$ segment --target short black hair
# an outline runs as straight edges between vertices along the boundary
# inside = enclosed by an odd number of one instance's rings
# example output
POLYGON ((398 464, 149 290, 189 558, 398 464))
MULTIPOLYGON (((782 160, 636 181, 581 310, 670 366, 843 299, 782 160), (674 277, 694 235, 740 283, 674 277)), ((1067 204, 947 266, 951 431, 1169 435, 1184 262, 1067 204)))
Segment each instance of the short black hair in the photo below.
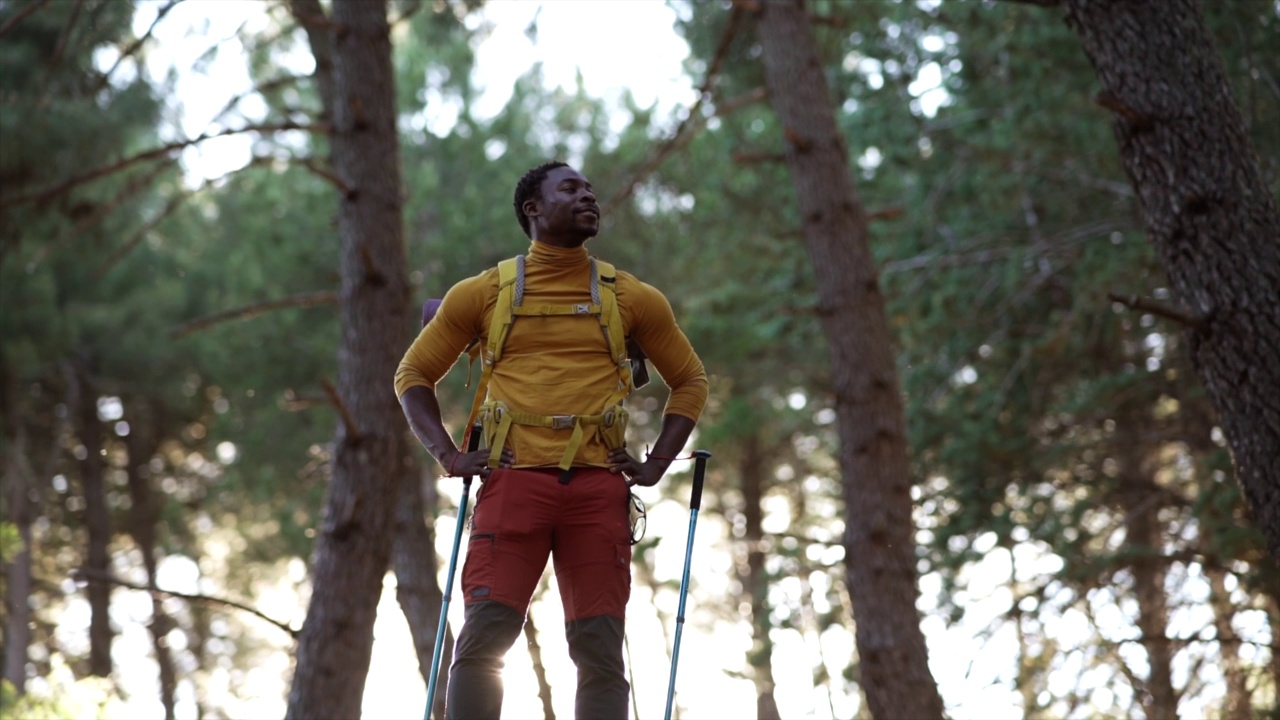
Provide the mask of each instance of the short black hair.
POLYGON ((517 219, 526 236, 532 238, 529 219, 522 210, 523 204, 537 193, 550 171, 562 167, 568 167, 567 163, 559 161, 549 161, 527 171, 517 183, 514 195, 514 208, 517 219))

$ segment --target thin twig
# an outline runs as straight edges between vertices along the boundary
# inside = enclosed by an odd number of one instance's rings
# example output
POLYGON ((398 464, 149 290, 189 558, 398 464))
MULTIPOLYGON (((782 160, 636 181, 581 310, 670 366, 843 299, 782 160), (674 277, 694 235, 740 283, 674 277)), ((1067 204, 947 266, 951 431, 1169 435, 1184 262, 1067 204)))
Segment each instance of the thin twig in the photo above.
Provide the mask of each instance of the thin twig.
POLYGON ((114 73, 125 59, 130 57, 139 50, 146 41, 152 37, 156 28, 172 9, 184 0, 169 0, 171 1, 159 10, 156 17, 143 35, 137 38, 124 49, 116 59, 111 68, 104 73, 96 84, 94 94, 104 88, 114 73))
POLYGON ((329 127, 323 123, 306 125, 291 121, 276 123, 266 123, 213 132, 206 132, 194 138, 170 143, 73 176, 55 185, 34 191, 0 199, 0 209, 36 202, 41 202, 66 192, 78 186, 122 170, 142 162, 213 139, 252 132, 266 133, 293 130, 302 130, 315 133, 328 133, 329 127))
POLYGON ((339 413, 346 431, 348 440, 353 443, 357 441, 362 437, 352 415, 333 384, 328 378, 322 378, 322 386, 334 407, 339 413))
POLYGON ((159 176, 174 165, 174 159, 167 159, 158 163, 148 172, 134 178, 109 201, 99 204, 93 211, 55 239, 44 244, 35 255, 29 266, 34 267, 39 265, 57 248, 74 239, 96 225, 138 193, 151 187, 159 176))
POLYGON ((8 20, 0 29, 0 38, 2 38, 8 33, 21 21, 26 17, 50 2, 52 0, 36 0, 8 20))
POLYGON ((58 65, 64 52, 84 4, 84 0, 77 0, 77 1, 60 36, 53 55, 48 64, 50 69, 58 65))
MULTIPOLYGON (((135 249, 146 238, 147 234, 175 212, 185 201, 203 191, 212 183, 214 179, 206 179, 198 188, 174 193, 170 197, 164 208, 149 221, 134 231, 126 241, 113 251, 98 265, 93 274, 95 280, 99 279, 135 249)), ((257 156, 242 168, 230 172, 217 179, 266 163, 274 162, 275 158, 268 156, 257 156)))
POLYGON ((1124 295, 1114 292, 1109 292, 1108 297, 1112 300, 1133 309, 1168 319, 1203 333, 1208 329, 1207 316, 1194 314, 1184 310, 1153 300, 1133 295, 1124 295))
POLYGON ((220 597, 194 593, 187 593, 134 583, 117 577, 110 573, 88 568, 80 568, 73 574, 79 579, 90 581, 103 581, 126 588, 147 592, 152 592, 202 603, 222 605, 250 613, 286 632, 293 639, 297 639, 300 632, 287 624, 271 617, 257 609, 244 603, 220 597))
POLYGON ((338 293, 334 291, 320 291, 309 293, 305 293, 275 300, 271 300, 239 308, 223 311, 192 320, 176 327, 170 331, 170 337, 174 339, 181 338, 219 323, 235 320, 248 319, 270 311, 291 308, 301 308, 338 303, 339 298, 338 293))
POLYGON ((740 4, 735 3, 726 27, 714 54, 695 102, 669 139, 644 163, 634 172, 630 181, 625 183, 602 207, 602 214, 608 215, 610 211, 630 197, 641 183, 660 166, 665 159, 676 149, 689 141, 684 131, 699 119, 704 102, 712 95, 713 86, 732 42, 738 31, 744 15, 743 8, 740 4))
POLYGON ((330 183, 341 192, 346 199, 353 199, 356 194, 356 189, 348 183, 335 172, 327 168, 321 166, 312 159, 308 158, 300 161, 303 166, 310 171, 330 183))
POLYGON ((769 163, 785 163, 786 157, 783 153, 770 151, 740 151, 732 153, 731 160, 734 164, 743 165, 747 165, 769 163))
POLYGON ((223 108, 216 114, 211 122, 219 122, 233 109, 246 98, 254 94, 260 94, 286 86, 307 78, 306 76, 290 75, 284 75, 263 82, 231 98, 223 108))

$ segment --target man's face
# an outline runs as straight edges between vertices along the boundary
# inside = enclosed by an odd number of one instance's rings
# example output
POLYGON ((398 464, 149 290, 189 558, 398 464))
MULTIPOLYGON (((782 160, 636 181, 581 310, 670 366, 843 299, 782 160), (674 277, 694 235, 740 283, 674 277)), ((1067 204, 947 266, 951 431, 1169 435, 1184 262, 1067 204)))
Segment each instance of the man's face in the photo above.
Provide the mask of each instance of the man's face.
POLYGON ((599 229, 600 210, 591 185, 583 175, 568 167, 558 167, 549 172, 542 184, 535 210, 538 215, 530 217, 537 227, 539 240, 558 240, 582 242, 596 235, 599 229))

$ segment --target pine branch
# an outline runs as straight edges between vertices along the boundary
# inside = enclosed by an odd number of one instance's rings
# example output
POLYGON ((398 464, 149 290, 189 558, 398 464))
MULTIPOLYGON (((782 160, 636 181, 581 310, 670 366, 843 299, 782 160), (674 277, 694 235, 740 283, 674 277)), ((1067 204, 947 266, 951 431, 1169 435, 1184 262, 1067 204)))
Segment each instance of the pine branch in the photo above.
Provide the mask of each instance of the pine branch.
POLYGON ((699 89, 697 99, 683 120, 679 123, 671 137, 644 163, 634 172, 632 178, 602 206, 602 215, 608 215, 610 211, 632 196, 637 186, 641 183, 661 165, 669 155, 690 141, 692 134, 686 135, 685 131, 695 123, 701 124, 700 112, 705 100, 712 96, 713 87, 732 41, 739 31, 743 18, 743 8, 735 2, 725 30, 720 40, 708 69, 702 85, 699 89))
POLYGON ((328 182, 340 191, 347 200, 354 199, 357 193, 356 189, 349 184, 333 171, 318 164, 312 159, 308 158, 300 161, 303 166, 310 171, 328 182))
POLYGON ((59 63, 65 51, 67 44, 77 22, 84 5, 84 0, 76 0, 76 3, 60 36, 53 55, 48 64, 48 71, 51 72, 59 63))
POLYGON ((153 36, 155 30, 168 13, 183 0, 172 0, 158 11, 157 15, 145 33, 136 39, 125 48, 117 58, 110 69, 100 77, 95 86, 92 94, 95 94, 106 86, 112 76, 124 60, 135 54, 147 40, 153 36))
POLYGON ((110 573, 87 568, 81 568, 74 572, 75 579, 106 582, 130 589, 161 594, 207 604, 222 605, 247 612, 279 628, 296 640, 300 632, 287 624, 271 617, 259 610, 244 603, 225 598, 196 593, 187 593, 134 583, 117 577, 110 573))
POLYGON ((353 416, 333 384, 328 378, 323 378, 322 386, 330 401, 338 412, 343 422, 349 442, 357 442, 361 436, 353 416))
POLYGON ((204 133, 194 138, 170 143, 73 176, 55 185, 31 192, 0 198, 0 209, 32 203, 43 202, 67 192, 74 188, 128 168, 140 163, 213 139, 252 132, 266 133, 293 130, 303 130, 315 133, 328 133, 329 127, 324 124, 306 125, 290 121, 276 123, 267 123, 204 133))
POLYGON ((2 38, 7 34, 20 22, 28 16, 49 3, 52 0, 35 0, 8 20, 0 29, 0 38, 2 38))
POLYGON ((301 308, 332 304, 336 304, 340 300, 336 291, 319 291, 295 295, 275 300, 266 301, 243 307, 219 312, 196 319, 175 327, 170 332, 171 339, 178 339, 216 324, 229 321, 248 319, 275 310, 293 308, 301 308))
POLYGON ((234 108, 246 98, 254 94, 259 94, 295 83, 305 78, 305 76, 289 75, 284 75, 263 82, 231 98, 228 102, 214 117, 212 122, 219 122, 234 108))
MULTIPOLYGON (((213 181, 207 178, 197 189, 177 192, 170 196, 164 208, 149 221, 134 231, 129 238, 105 258, 94 271, 93 276, 95 280, 99 279, 135 249, 146 238, 147 234, 169 217, 187 200, 206 189, 213 181)), ((275 161, 270 156, 256 156, 242 168, 232 171, 228 175, 240 172, 249 168, 275 161)))
POLYGON ((1208 330, 1207 316, 1202 314, 1193 314, 1181 309, 1153 300, 1133 295, 1124 295, 1114 292, 1109 292, 1108 297, 1112 300, 1135 310, 1148 313, 1168 319, 1202 333, 1208 330))
POLYGON ((57 248, 74 239, 102 221, 136 194, 151 187, 158 177, 175 164, 175 160, 171 158, 157 163, 150 171, 133 179, 110 200, 97 206, 94 211, 79 221, 72 227, 53 240, 46 243, 36 254, 30 264, 31 267, 38 266, 57 248))

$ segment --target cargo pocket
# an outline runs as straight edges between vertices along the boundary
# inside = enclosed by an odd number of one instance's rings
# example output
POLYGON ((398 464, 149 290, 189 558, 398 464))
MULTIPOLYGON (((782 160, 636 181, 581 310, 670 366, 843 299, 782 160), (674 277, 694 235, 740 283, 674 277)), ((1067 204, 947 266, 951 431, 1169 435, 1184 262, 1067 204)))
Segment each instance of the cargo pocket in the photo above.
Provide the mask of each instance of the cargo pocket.
POLYGON ((632 554, 632 549, 630 543, 621 543, 619 544, 614 544, 614 554, 615 558, 612 564, 617 568, 619 568, 629 573, 632 554))
POLYGON ((468 543, 467 556, 463 571, 462 586, 465 601, 482 600, 487 599, 492 595, 495 576, 495 557, 496 535, 492 533, 471 534, 468 543))

